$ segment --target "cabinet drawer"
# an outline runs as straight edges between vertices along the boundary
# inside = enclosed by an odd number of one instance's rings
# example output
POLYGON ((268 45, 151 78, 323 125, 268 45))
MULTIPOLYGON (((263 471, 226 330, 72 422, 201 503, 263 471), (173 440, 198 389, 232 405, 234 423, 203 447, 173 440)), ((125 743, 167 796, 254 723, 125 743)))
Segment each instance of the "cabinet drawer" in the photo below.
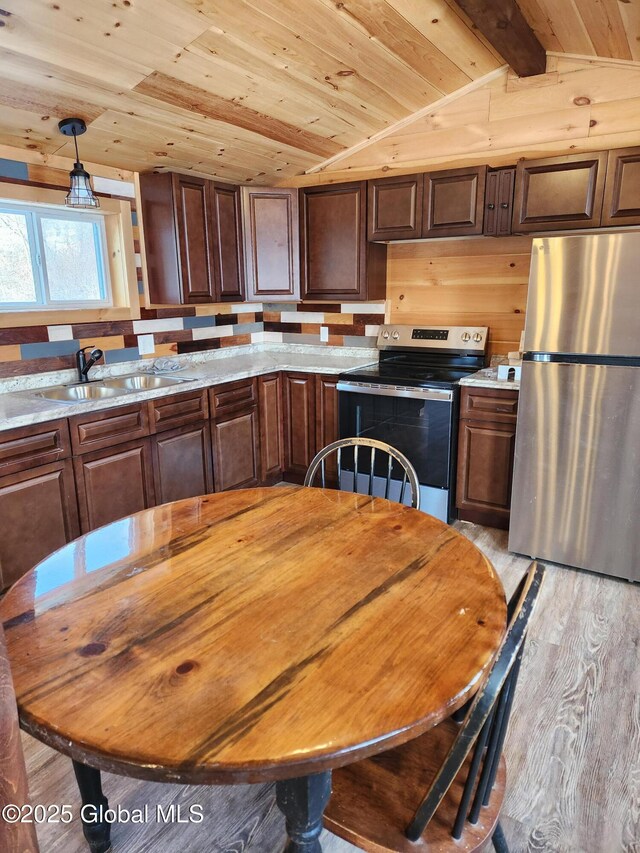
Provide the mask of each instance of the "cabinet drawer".
POLYGON ((210 397, 211 417, 215 418, 257 404, 258 400, 256 379, 246 379, 219 385, 209 390, 210 397))
POLYGON ((195 392, 177 394, 152 400, 149 404, 150 432, 155 433, 208 419, 208 401, 206 388, 195 392))
POLYGON ((462 387, 461 399, 460 419, 482 420, 496 422, 516 423, 518 400, 519 391, 485 388, 478 388, 462 387))
POLYGON ((56 420, 39 424, 22 427, 0 432, 0 475, 7 475, 69 457, 71 452, 68 425, 66 420, 56 420))
POLYGON ((149 417, 147 404, 134 404, 91 414, 74 416, 69 420, 73 455, 79 455, 149 435, 149 417))

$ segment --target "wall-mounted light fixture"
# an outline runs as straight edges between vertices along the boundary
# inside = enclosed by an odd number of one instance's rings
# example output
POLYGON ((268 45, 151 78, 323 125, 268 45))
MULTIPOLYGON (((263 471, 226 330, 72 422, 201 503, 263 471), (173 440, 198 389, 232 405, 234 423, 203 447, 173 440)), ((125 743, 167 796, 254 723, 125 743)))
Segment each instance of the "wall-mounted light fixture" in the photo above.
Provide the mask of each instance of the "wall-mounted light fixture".
POLYGON ((90 176, 80 161, 78 150, 77 136, 84 134, 87 130, 86 123, 81 118, 68 118, 59 122, 58 127, 61 133, 67 136, 73 136, 75 145, 76 160, 70 175, 70 189, 65 199, 65 205, 76 208, 100 208, 99 200, 94 194, 90 184, 90 176))

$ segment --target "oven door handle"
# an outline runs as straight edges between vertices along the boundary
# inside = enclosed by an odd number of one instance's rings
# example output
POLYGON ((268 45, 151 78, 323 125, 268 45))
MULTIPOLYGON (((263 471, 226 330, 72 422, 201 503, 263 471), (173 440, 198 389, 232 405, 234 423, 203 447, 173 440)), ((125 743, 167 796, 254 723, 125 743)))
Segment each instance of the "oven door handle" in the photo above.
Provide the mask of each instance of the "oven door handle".
POLYGON ((344 381, 338 381, 336 390, 345 392, 379 396, 384 396, 408 398, 425 400, 448 401, 452 401, 453 397, 453 392, 449 390, 439 389, 416 388, 401 386, 374 386, 364 383, 360 383, 344 381))

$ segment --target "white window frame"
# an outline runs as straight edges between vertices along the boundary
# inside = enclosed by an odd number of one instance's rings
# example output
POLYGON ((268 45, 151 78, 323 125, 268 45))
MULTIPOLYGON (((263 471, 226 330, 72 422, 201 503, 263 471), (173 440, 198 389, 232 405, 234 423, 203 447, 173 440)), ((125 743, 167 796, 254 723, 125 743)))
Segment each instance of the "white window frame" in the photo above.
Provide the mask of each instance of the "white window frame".
POLYGON ((113 307, 113 297, 108 258, 108 247, 104 215, 97 213, 72 210, 66 207, 33 203, 22 203, 0 199, 0 213, 18 213, 25 216, 36 292, 37 302, 24 302, 0 303, 0 310, 11 312, 74 310, 113 307), (47 273, 41 219, 59 218, 68 221, 88 221, 94 224, 94 238, 102 298, 94 300, 55 300, 51 298, 47 273))

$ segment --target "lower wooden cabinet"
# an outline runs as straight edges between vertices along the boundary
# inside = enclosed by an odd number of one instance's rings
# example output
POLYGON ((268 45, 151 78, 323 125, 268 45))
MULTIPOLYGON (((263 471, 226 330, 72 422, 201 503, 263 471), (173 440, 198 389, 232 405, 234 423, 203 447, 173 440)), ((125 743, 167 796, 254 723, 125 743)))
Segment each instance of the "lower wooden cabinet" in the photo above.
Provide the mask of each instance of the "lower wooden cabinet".
POLYGON ((309 466, 316 452, 315 420, 316 416, 316 378, 313 374, 299 373, 283 373, 284 447, 284 463, 285 479, 294 482, 302 482, 309 466))
POLYGON ((459 424, 456 502, 459 518, 490 526, 506 529, 509 523, 515 442, 517 402, 518 393, 511 390, 472 388, 462 388, 461 414, 472 412, 476 414, 475 419, 462 417, 459 424))
POLYGON ((283 428, 282 405, 282 382, 280 372, 259 377, 258 382, 260 430, 260 478, 262 484, 269 485, 282 480, 283 462, 283 428))
POLYGON ((258 412, 256 405, 254 407, 227 415, 215 420, 211 425, 214 465, 215 491, 224 491, 229 489, 253 487, 259 485, 260 475, 258 412))
POLYGON ((86 454, 74 460, 79 513, 82 532, 87 532, 108 523, 155 505, 151 446, 148 437, 86 454))
POLYGON ((152 443, 154 482, 156 503, 160 504, 213 492, 212 454, 209 422, 201 423, 182 427, 162 433, 156 436, 152 443))
POLYGON ((8 587, 52 552, 78 536, 80 532, 71 459, 42 465, 10 475, 0 477, 0 589, 8 587))

